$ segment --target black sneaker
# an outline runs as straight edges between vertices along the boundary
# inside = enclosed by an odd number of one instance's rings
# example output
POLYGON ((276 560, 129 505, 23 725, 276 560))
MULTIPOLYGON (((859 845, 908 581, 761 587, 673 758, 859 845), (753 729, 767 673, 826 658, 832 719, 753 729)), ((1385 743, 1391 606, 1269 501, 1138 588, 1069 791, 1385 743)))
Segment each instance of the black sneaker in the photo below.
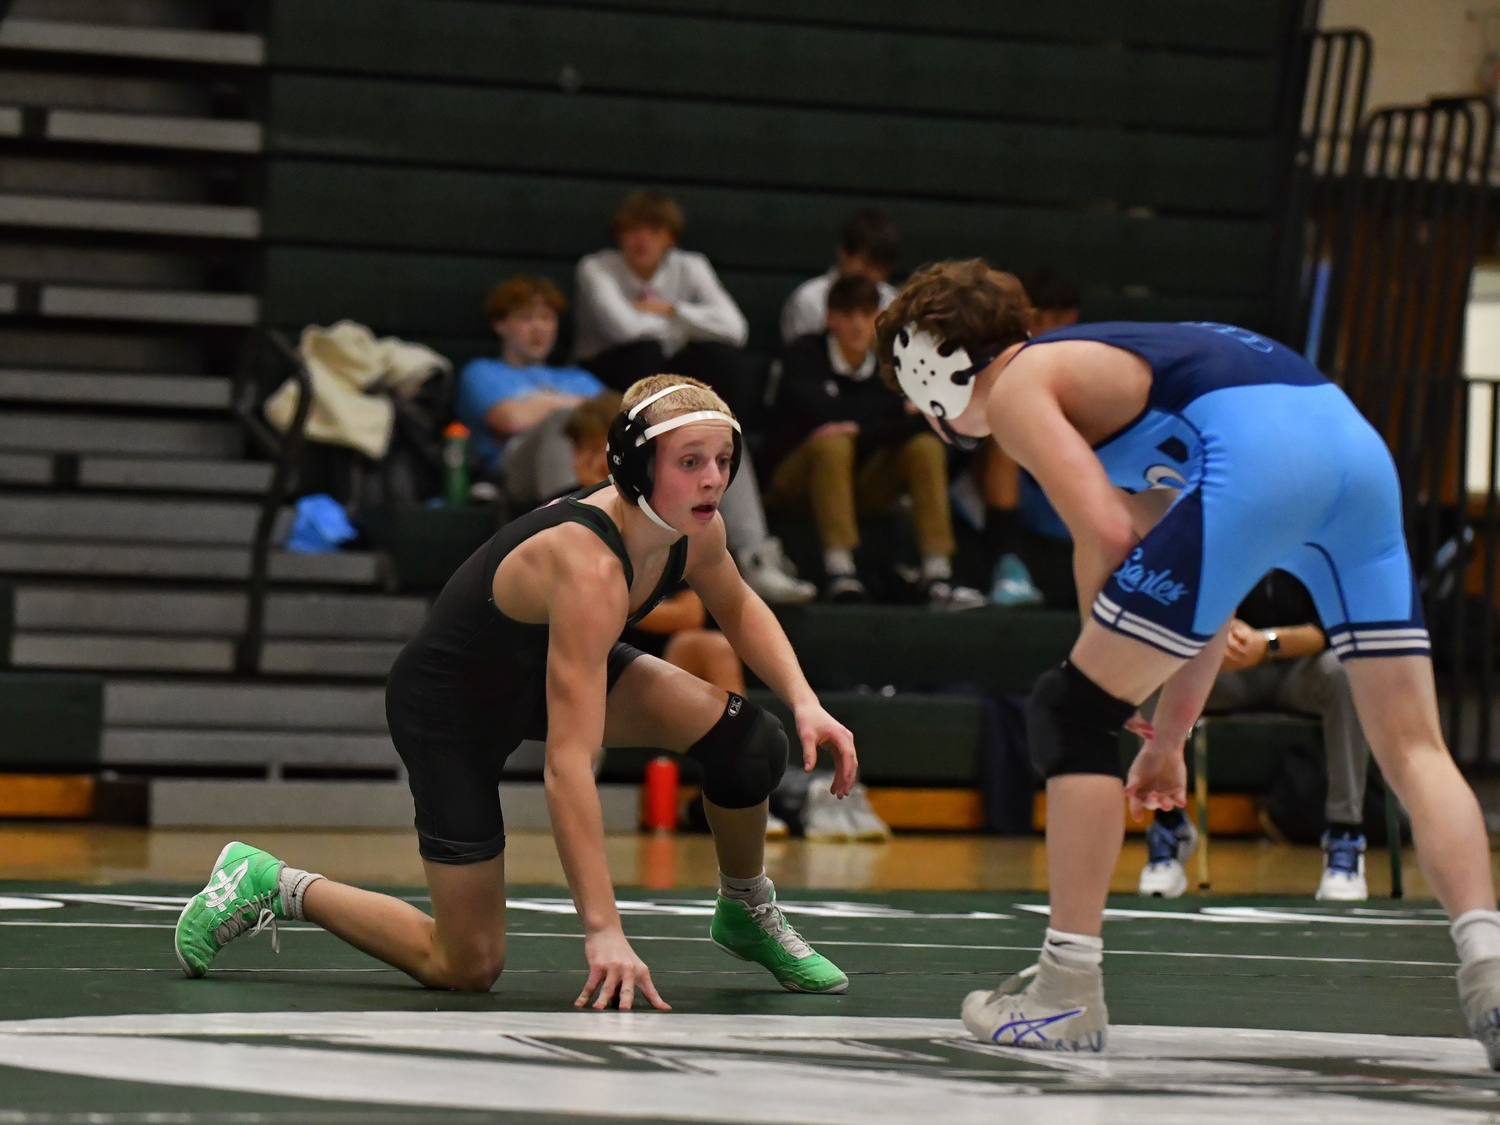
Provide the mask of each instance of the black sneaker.
POLYGON ((866 588, 859 578, 853 575, 836 575, 830 580, 823 593, 824 600, 835 603, 862 603, 868 601, 866 588))

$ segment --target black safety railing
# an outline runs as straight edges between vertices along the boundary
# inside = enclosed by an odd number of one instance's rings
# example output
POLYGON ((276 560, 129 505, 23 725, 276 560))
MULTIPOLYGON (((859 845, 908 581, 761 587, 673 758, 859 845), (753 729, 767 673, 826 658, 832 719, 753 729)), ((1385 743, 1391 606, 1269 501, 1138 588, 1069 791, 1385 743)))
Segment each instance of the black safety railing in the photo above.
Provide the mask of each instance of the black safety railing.
POLYGON ((259 669, 263 641, 270 558, 277 519, 293 486, 313 398, 311 377, 299 353, 279 331, 261 329, 248 336, 234 386, 234 411, 248 435, 273 464, 272 478, 262 501, 251 546, 245 626, 236 648, 235 667, 240 674, 252 674, 259 669), (266 387, 280 386, 288 376, 295 381, 299 393, 291 424, 284 434, 276 431, 261 416, 266 387))
POLYGON ((1401 480, 1407 533, 1432 628, 1446 734, 1461 762, 1476 769, 1500 768, 1493 737, 1495 568, 1494 431, 1494 382, 1467 379, 1463 370, 1465 315, 1480 248, 1494 238, 1489 204, 1495 128, 1494 110, 1484 99, 1464 97, 1378 110, 1365 120, 1349 142, 1346 167, 1338 172, 1336 151, 1322 190, 1338 203, 1327 252, 1327 276, 1309 350, 1324 371, 1339 382, 1391 447, 1401 480), (1471 470, 1476 456, 1492 470, 1477 479, 1471 470))
POLYGON ((1433 658, 1444 698, 1444 731, 1460 763, 1482 772, 1500 767, 1495 751, 1496 623, 1497 578, 1500 574, 1500 418, 1500 377, 1474 377, 1463 380, 1457 405, 1455 502, 1445 510, 1447 535, 1433 553, 1423 582, 1434 646, 1433 658))
POLYGON ((1359 28, 1321 31, 1311 38, 1307 78, 1301 108, 1301 119, 1282 213, 1281 234, 1269 327, 1274 336, 1300 352, 1308 349, 1308 340, 1316 340, 1321 327, 1327 291, 1332 235, 1339 211, 1339 187, 1348 170, 1351 147, 1364 115, 1372 51, 1371 37, 1359 28))

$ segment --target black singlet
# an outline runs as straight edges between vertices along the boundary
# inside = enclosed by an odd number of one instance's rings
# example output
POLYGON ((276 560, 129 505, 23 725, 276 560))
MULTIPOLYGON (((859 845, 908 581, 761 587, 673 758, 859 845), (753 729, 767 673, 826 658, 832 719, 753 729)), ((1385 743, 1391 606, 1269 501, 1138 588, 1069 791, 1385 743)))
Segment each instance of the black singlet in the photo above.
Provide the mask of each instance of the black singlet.
MULTIPOLYGON (((442 590, 421 630, 403 649, 392 668, 386 687, 386 711, 393 742, 405 765, 416 804, 416 824, 423 856, 441 863, 467 863, 492 858, 505 847, 497 788, 504 760, 522 740, 547 738, 546 675, 549 625, 516 621, 502 613, 493 601, 493 578, 504 557, 534 535, 565 523, 581 523, 600 536, 621 561, 628 587, 635 574, 618 528, 607 513, 580 500, 610 485, 606 482, 523 515, 505 526, 458 569, 442 590)), ((659 583, 626 625, 634 625, 680 585, 686 565, 687 539, 674 543, 659 583)), ((609 656, 609 688, 640 651, 618 642, 609 656)))

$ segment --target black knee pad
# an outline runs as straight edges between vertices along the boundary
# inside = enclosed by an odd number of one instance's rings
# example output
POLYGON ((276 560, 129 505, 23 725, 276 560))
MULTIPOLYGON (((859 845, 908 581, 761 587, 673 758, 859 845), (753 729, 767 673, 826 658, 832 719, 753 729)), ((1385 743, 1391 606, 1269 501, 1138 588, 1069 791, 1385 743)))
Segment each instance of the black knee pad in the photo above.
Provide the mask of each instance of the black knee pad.
POLYGON ((703 774, 702 793, 707 800, 720 807, 734 809, 754 807, 768 798, 784 774, 788 759, 788 740, 780 720, 741 696, 731 693, 722 716, 705 736, 690 748, 687 755, 700 765, 703 774))
POLYGON ((1046 779, 1066 774, 1099 774, 1125 778, 1120 751, 1119 731, 1136 710, 1136 706, 1111 696, 1068 661, 1042 675, 1035 684, 1027 703, 1027 728, 1030 752, 1035 769, 1046 779))

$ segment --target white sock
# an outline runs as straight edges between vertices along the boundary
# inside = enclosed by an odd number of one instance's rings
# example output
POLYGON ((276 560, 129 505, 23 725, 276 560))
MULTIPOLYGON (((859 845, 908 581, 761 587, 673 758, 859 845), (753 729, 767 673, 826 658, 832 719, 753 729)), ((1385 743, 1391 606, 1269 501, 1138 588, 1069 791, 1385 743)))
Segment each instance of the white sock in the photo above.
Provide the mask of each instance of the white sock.
POLYGON ((951 579, 952 573, 951 561, 947 556, 925 556, 922 560, 922 576, 925 581, 946 581, 951 579))
POLYGON ((283 917, 293 920, 305 920, 303 901, 307 889, 312 883, 325 877, 321 875, 294 868, 284 864, 280 873, 278 881, 283 917))
POLYGON ((1072 970, 1087 971, 1098 968, 1102 965, 1103 945, 1102 938, 1054 930, 1048 927, 1042 951, 1042 957, 1050 957, 1057 963, 1072 970))
POLYGON ((751 907, 763 905, 774 900, 774 886, 763 870, 759 875, 746 879, 732 878, 721 872, 719 876, 721 894, 726 898, 733 899, 751 907))
POLYGON ((854 576, 857 572, 852 551, 844 548, 827 548, 824 552, 824 572, 831 577, 844 576, 854 576))
POLYGON ((1464 913, 1454 920, 1450 929, 1461 963, 1466 965, 1476 961, 1500 957, 1500 911, 1482 910, 1472 910, 1464 913))

